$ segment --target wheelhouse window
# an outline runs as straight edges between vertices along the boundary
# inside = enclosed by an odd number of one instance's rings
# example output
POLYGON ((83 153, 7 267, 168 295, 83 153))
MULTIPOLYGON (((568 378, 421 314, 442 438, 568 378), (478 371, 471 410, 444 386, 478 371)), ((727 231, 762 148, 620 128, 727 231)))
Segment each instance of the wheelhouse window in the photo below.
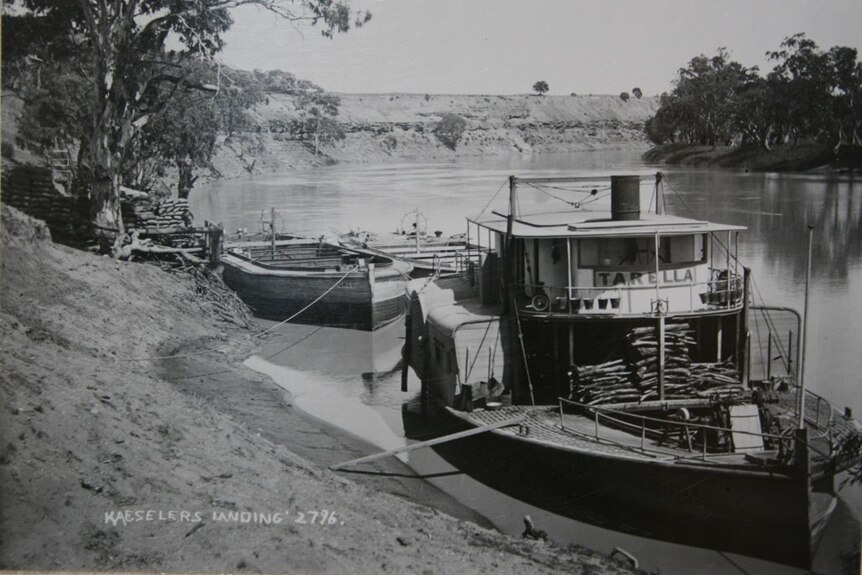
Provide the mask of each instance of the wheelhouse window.
MULTIPOLYGON (((578 242, 579 268, 607 267, 618 268, 623 267, 642 268, 655 265, 655 238, 651 236, 645 237, 619 238, 593 238, 583 239, 578 242)), ((660 266, 677 266, 692 265, 705 262, 707 257, 705 233, 695 235, 673 236, 660 237, 658 254, 660 266)))

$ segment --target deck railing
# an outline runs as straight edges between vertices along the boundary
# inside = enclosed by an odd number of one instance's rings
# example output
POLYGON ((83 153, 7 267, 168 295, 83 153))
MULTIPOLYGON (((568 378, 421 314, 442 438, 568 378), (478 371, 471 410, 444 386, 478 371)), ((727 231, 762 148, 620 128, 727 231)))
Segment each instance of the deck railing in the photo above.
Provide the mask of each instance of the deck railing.
MULTIPOLYGON (((559 405, 560 429, 573 433, 580 433, 566 426, 564 416, 565 406, 572 406, 593 415, 595 426, 594 438, 626 448, 632 448, 632 445, 623 444, 608 437, 602 437, 602 420, 609 423, 609 427, 621 428, 631 433, 640 432, 640 453, 668 456, 668 452, 649 448, 646 443, 647 436, 656 437, 661 440, 676 436, 685 439, 687 452, 694 454, 696 442, 696 431, 701 429, 700 453, 694 457, 702 460, 737 454, 733 451, 709 451, 706 432, 711 431, 718 434, 742 434, 760 437, 765 440, 770 440, 777 445, 781 461, 792 461, 794 443, 791 436, 733 429, 681 420, 662 419, 594 405, 589 405, 559 397, 559 405), (660 424, 662 429, 656 429, 656 424, 660 424)), ((681 455, 674 455, 678 458, 688 458, 681 455)))
POLYGON ((473 248, 465 251, 459 251, 454 254, 455 270, 473 284, 478 282, 479 272, 479 265, 481 261, 481 257, 484 252, 480 251, 474 246, 473 248), (467 275, 472 273, 472 278, 467 275))
POLYGON ((718 310, 739 310, 743 304, 743 280, 739 275, 728 278, 701 282, 675 283, 654 285, 574 286, 559 287, 536 284, 518 284, 523 295, 518 308, 528 313, 569 316, 578 315, 640 316, 656 312, 657 301, 663 312, 692 314, 714 312, 718 310))

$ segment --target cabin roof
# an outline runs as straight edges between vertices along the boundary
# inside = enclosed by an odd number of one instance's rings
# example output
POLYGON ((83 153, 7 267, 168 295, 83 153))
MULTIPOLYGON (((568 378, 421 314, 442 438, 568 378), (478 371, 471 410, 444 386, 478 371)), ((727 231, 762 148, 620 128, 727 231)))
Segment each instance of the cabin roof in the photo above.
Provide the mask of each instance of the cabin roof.
MULTIPOLYGON (((657 233, 661 235, 688 235, 701 233, 746 230, 744 226, 716 223, 668 215, 658 215, 651 213, 641 213, 638 220, 612 220, 610 211, 579 210, 525 214, 518 214, 513 222, 512 232, 515 237, 536 238, 578 238, 651 236, 657 233)), ((485 217, 467 218, 470 222, 495 232, 506 234, 507 230, 507 216, 496 211, 485 217)))

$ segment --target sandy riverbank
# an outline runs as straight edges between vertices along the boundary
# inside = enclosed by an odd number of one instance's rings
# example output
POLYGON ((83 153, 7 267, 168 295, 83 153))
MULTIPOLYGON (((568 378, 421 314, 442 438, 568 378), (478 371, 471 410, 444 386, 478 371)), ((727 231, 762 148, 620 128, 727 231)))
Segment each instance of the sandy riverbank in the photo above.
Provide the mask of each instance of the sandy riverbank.
MULTIPOLYGON (((392 477, 386 480, 394 495, 354 480, 340 476, 300 455, 303 451, 313 459, 363 453, 368 447, 294 411, 288 398, 271 382, 239 365, 256 345, 248 332, 218 322, 199 307, 189 282, 150 265, 120 262, 53 245, 44 226, 3 206, 0 338, 0 402, 3 412, 0 443, 0 569, 279 572, 310 573, 610 573, 625 572, 624 566, 584 549, 561 550, 546 543, 514 539, 409 500, 411 479, 392 477), (192 353, 179 365, 153 359, 177 352, 192 353)), ((384 472, 403 471, 395 461, 378 468, 384 472)), ((470 518, 452 502, 451 512, 470 518)))

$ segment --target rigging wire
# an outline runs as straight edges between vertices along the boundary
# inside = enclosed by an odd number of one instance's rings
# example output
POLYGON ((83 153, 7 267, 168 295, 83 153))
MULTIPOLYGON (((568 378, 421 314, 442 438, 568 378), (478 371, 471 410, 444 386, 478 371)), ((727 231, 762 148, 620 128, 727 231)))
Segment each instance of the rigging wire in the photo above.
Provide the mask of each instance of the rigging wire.
POLYGON ((605 192, 610 190, 610 187, 597 188, 593 188, 588 191, 584 188, 566 188, 557 186, 541 185, 528 183, 529 186, 539 192, 545 194, 566 204, 578 210, 584 204, 590 203, 597 200, 599 191, 605 192), (579 201, 571 201, 552 193, 547 189, 566 191, 580 191, 585 192, 584 198, 579 201))
POLYGON ((486 204, 483 208, 478 215, 476 219, 482 216, 487 209, 496 198, 508 182, 510 180, 505 179, 498 189, 491 198, 486 204))

